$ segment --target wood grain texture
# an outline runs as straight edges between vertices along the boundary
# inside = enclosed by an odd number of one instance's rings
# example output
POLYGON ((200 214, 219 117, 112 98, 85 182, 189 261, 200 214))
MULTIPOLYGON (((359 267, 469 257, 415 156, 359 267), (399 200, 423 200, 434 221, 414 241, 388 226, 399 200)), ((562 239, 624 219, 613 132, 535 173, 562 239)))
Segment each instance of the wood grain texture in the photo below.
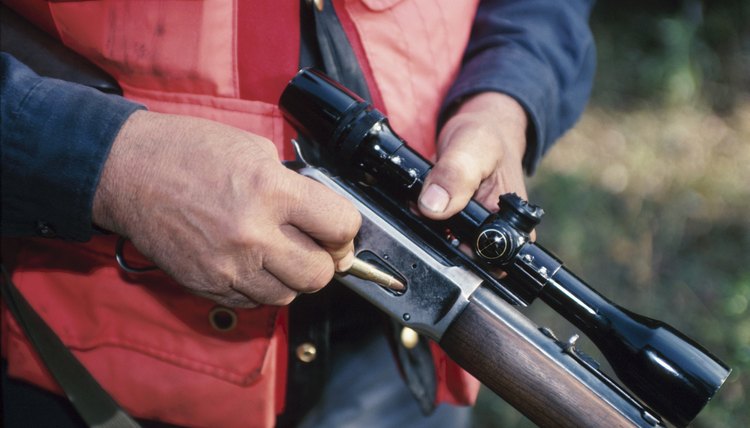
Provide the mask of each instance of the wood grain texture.
MULTIPOLYGON (((444 350, 458 363, 506 401, 541 427, 631 427, 635 425, 575 378, 550 357, 528 341, 515 329, 498 319, 490 308, 508 304, 490 293, 476 293, 471 302, 446 332, 440 343, 444 350)), ((529 320, 524 327, 532 330, 537 329, 529 320)))

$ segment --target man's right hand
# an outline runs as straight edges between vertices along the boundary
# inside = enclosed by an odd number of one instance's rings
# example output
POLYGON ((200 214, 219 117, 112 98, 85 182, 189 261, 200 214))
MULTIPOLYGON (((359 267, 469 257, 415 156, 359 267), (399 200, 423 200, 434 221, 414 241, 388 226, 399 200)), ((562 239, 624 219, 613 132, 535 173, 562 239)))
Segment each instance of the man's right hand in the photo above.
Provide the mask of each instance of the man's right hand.
POLYGON ((94 201, 93 218, 97 225, 129 238, 138 250, 184 286, 193 292, 227 306, 252 307, 262 304, 284 305, 290 303, 298 294, 317 291, 330 281, 335 270, 347 270, 353 259, 353 239, 359 229, 361 218, 354 206, 322 185, 285 168, 279 161, 275 146, 268 140, 219 123, 201 119, 139 111, 131 116, 118 134, 104 168, 94 201))

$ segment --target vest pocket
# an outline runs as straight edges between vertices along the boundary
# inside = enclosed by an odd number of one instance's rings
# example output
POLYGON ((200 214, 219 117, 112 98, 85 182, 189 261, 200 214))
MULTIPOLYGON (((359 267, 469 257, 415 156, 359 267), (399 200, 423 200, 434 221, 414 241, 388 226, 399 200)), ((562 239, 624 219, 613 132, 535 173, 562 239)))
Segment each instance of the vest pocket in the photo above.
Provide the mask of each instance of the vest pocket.
MULTIPOLYGON (((239 386, 251 385, 260 379, 275 330, 279 308, 266 306, 250 310, 232 309, 233 328, 218 329, 214 327, 217 305, 212 301, 191 295, 163 273, 128 274, 119 269, 113 257, 116 237, 98 237, 83 245, 37 239, 27 241, 18 256, 13 278, 16 285, 35 309, 65 343, 106 387, 110 378, 122 383, 124 378, 132 383, 131 388, 138 389, 137 384, 175 383, 165 371, 163 379, 139 378, 139 368, 121 364, 133 353, 239 386)), ((24 335, 13 321, 9 326, 10 332, 19 338, 24 335)), ((16 350, 8 348, 9 360, 23 364, 11 355, 16 350)), ((138 356, 140 362, 149 360, 138 356)))

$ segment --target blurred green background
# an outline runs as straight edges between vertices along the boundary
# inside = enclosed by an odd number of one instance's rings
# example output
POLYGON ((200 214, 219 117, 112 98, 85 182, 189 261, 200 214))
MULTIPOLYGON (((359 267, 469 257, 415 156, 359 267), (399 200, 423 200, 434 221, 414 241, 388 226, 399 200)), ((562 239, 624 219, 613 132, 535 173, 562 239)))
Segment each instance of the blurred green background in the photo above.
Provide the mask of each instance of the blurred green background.
MULTIPOLYGON (((734 368, 729 380, 691 426, 698 427, 750 427, 750 0, 705 1, 691 0, 657 2, 640 0, 624 2, 598 2, 591 20, 598 47, 598 71, 591 102, 579 124, 552 149, 530 182, 530 199, 548 212, 538 231, 538 241, 562 258, 566 265, 611 299, 642 314, 663 320, 695 338, 734 368)), ((534 425, 487 390, 482 392, 475 413, 475 427, 529 427, 534 425)), ((527 310, 537 324, 550 326, 562 337, 567 337, 575 330, 539 302, 527 310)), ((581 349, 597 355, 591 343, 579 340, 581 349)))

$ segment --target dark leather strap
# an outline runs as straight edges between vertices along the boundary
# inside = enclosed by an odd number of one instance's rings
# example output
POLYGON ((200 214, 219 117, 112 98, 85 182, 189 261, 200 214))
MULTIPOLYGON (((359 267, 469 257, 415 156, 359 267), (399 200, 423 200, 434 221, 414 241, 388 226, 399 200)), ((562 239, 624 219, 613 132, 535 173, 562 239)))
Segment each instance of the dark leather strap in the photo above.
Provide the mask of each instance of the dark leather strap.
POLYGON ((428 416, 435 410, 436 404, 437 382, 434 363, 428 340, 420 335, 416 346, 410 349, 402 345, 401 338, 402 326, 398 322, 391 320, 391 330, 390 343, 396 355, 401 373, 404 378, 409 389, 416 400, 423 414, 428 416))
POLYGON ((324 6, 321 11, 314 7, 315 30, 322 63, 322 70, 329 76, 341 83, 367 101, 372 101, 367 83, 350 43, 336 14, 331 0, 323 0, 324 6))
POLYGON ((324 290, 318 293, 299 296, 290 306, 289 315, 288 360, 286 394, 284 411, 277 419, 276 428, 295 427, 318 401, 321 395, 330 370, 330 300, 328 294, 324 290), (300 354, 306 351, 305 347, 312 347, 315 353, 312 359, 306 358, 300 358, 300 354))
POLYGON ((4 266, 2 266, 2 297, 8 308, 36 350, 43 362, 87 425, 92 427, 111 428, 125 428, 141 426, 127 414, 101 386, 88 371, 75 357, 39 315, 34 310, 13 284, 4 266))

